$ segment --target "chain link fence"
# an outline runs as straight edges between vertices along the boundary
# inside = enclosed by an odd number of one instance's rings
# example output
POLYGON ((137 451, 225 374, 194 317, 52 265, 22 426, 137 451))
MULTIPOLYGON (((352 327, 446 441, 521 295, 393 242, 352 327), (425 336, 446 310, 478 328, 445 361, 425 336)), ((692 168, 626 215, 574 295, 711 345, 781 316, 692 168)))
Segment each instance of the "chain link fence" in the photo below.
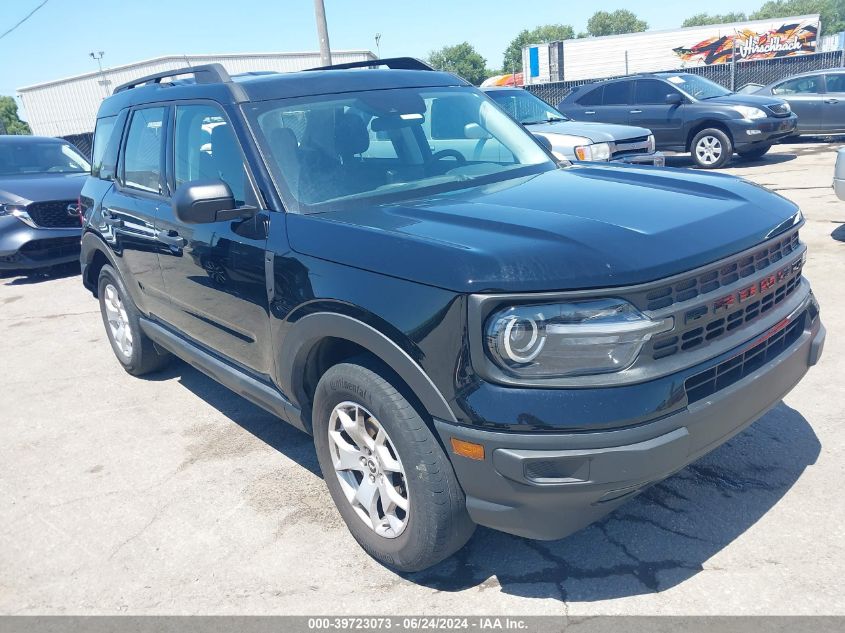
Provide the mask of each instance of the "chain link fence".
MULTIPOLYGON (((662 72, 681 72, 701 75, 732 90, 738 90, 750 83, 765 85, 787 77, 805 72, 845 66, 845 51, 838 50, 805 55, 700 66, 677 69, 669 69, 662 72)), ((573 89, 579 86, 600 81, 598 78, 529 85, 524 87, 552 105, 556 105, 573 89)), ((617 78, 617 76, 602 78, 601 80, 617 78)))

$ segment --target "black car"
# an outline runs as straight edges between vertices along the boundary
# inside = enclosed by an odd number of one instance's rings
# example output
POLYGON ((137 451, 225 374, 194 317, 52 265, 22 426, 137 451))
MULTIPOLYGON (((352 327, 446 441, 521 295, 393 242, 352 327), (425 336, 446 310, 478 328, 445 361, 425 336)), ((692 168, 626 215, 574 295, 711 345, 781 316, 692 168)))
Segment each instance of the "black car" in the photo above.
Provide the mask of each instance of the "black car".
POLYGON ((780 80, 759 89, 753 94, 760 95, 771 95, 786 101, 798 117, 798 126, 793 134, 845 134, 845 68, 835 68, 804 73, 780 80))
POLYGON ((81 227, 78 205, 79 194, 90 169, 89 163, 74 146, 60 139, 30 136, 2 135, 0 139, 0 270, 22 271, 46 268, 79 260, 81 227))
POLYGON ((560 165, 537 140, 482 93, 452 74, 434 71, 415 59, 398 58, 292 73, 231 77, 218 65, 171 71, 121 86, 100 105, 94 141, 97 160, 83 190, 82 280, 98 299, 108 339, 123 369, 136 376, 162 368, 172 353, 313 437, 319 464, 334 502, 354 537, 375 558, 396 570, 422 570, 458 550, 478 523, 532 539, 558 539, 595 520, 739 432, 780 400, 818 360, 825 338, 818 306, 802 271, 806 250, 798 237, 803 215, 792 202, 739 179, 644 166, 560 165))
POLYGON ((657 149, 665 151, 690 152, 696 165, 703 168, 720 168, 728 164, 735 151, 743 158, 756 159, 764 155, 775 141, 794 134, 798 119, 786 102, 778 98, 734 93, 703 77, 688 73, 655 73, 590 84, 576 88, 559 103, 558 110, 575 120, 636 125, 650 129, 655 137, 657 149))

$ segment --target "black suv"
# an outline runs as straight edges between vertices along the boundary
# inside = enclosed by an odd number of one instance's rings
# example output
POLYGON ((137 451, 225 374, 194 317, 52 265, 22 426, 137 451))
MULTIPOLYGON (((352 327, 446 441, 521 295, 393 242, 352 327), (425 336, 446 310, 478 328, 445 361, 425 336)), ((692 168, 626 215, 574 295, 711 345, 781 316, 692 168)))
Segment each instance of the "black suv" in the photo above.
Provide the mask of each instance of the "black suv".
POLYGON ((24 271, 45 269, 61 264, 79 261, 81 227, 78 204, 79 193, 90 170, 89 162, 74 147, 64 140, 46 137, 3 135, 0 139, 0 270, 24 271))
POLYGON ((477 523, 535 539, 557 539, 579 529, 728 439, 779 401, 820 357, 824 336, 816 301, 801 273, 806 251, 798 236, 803 216, 790 201, 738 179, 649 167, 560 166, 537 140, 483 94, 452 74, 432 71, 416 60, 402 58, 293 73, 231 77, 219 66, 196 67, 145 78, 119 88, 101 105, 94 141, 98 159, 84 188, 83 281, 98 298, 108 338, 121 365, 134 376, 157 370, 174 354, 312 436, 330 494, 353 535, 372 556, 398 570, 420 570, 462 547, 477 523))
POLYGON ((787 102, 777 98, 733 93, 718 84, 698 75, 687 73, 657 73, 589 84, 576 88, 560 102, 558 109, 575 120, 634 125, 650 129, 654 135, 658 150, 690 152, 696 165, 703 168, 720 168, 728 164, 734 152, 749 160, 762 157, 776 140, 794 134, 798 119, 787 102))

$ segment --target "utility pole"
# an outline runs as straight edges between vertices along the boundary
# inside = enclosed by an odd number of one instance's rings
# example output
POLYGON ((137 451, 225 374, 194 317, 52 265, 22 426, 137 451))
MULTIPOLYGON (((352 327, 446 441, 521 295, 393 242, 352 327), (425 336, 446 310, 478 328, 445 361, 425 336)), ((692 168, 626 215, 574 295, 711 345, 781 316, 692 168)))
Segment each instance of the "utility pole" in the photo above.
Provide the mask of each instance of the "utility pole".
POLYGON ((382 36, 381 33, 376 33, 374 37, 377 50, 377 58, 380 58, 380 41, 382 36))
POLYGON ((90 52, 89 56, 97 62, 100 76, 99 84, 103 87, 106 97, 109 96, 109 86, 111 82, 106 79, 102 65, 101 61, 104 55, 103 50, 98 52, 90 52))
POLYGON ((327 25, 324 2, 323 0, 314 0, 315 15, 319 42, 320 47, 321 65, 328 66, 332 64, 330 46, 327 25))

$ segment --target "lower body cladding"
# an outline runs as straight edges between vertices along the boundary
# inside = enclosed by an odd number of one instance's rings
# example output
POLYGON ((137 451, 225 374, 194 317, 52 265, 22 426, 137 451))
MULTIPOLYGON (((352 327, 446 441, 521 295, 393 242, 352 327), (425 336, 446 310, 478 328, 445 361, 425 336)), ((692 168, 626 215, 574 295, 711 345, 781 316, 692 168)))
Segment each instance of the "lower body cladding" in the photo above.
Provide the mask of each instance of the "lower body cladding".
POLYGON ((81 228, 32 228, 14 216, 0 217, 0 270, 32 270, 79 261, 81 228))
POLYGON ((783 118, 769 117, 762 119, 749 120, 745 119, 730 121, 729 126, 733 140, 734 148, 738 150, 751 149, 754 145, 761 144, 768 145, 776 141, 795 134, 798 119, 794 114, 783 118))
POLYGON ((643 424, 611 430, 563 434, 495 432, 434 420, 444 445, 449 448, 453 439, 483 446, 483 458, 476 460, 453 454, 451 463, 466 494, 468 513, 476 523, 524 537, 543 540, 560 539, 596 521, 651 484, 657 483, 728 440, 771 409, 797 384, 822 353, 825 335, 814 298, 809 295, 802 308, 788 324, 740 347, 686 380, 688 405, 677 412, 643 424))

